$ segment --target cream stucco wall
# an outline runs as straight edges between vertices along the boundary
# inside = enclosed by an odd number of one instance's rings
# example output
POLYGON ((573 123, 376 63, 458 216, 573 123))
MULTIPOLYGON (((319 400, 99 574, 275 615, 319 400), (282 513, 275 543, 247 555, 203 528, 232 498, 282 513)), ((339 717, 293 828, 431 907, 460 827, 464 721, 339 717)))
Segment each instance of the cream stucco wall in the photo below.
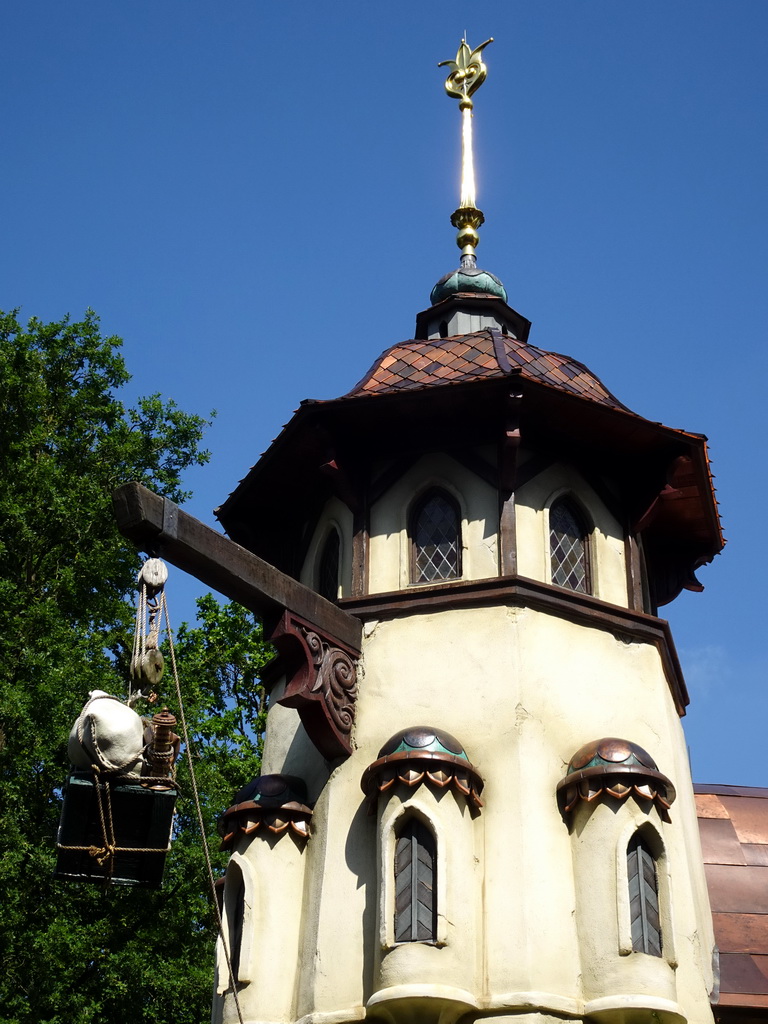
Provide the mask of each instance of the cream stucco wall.
POLYGON ((297 943, 298 974, 276 972, 268 1007, 254 983, 240 992, 247 1020, 338 1022, 372 1016, 399 1022, 414 1019, 449 1024, 462 1015, 592 1016, 596 1019, 712 1022, 706 993, 711 986, 712 934, 685 743, 657 650, 649 644, 623 642, 602 629, 582 626, 531 608, 463 607, 367 624, 352 756, 332 771, 312 760, 296 713, 272 706, 265 771, 296 773, 299 765, 320 774, 321 786, 308 845, 296 864, 283 839, 270 850, 255 837, 242 852, 286 906, 285 920, 273 915, 271 929, 254 936, 257 947, 297 943), (585 741, 616 734, 646 747, 679 790, 669 825, 629 800, 615 809, 602 805, 580 813, 570 830, 557 810, 556 787, 572 755, 585 741), (473 819, 461 795, 398 786, 379 802, 378 815, 367 815, 359 780, 386 740, 398 730, 428 724, 455 734, 486 781, 483 813, 473 819), (432 822, 437 836, 441 930, 436 945, 390 943, 387 871, 393 824, 408 805, 432 822), (627 833, 645 821, 658 831, 668 873, 668 944, 662 959, 636 953, 622 956, 618 854, 627 833), (302 936, 295 940, 295 920, 300 906, 302 936))
POLYGON ((352 553, 353 519, 351 511, 342 501, 334 497, 327 502, 315 527, 300 576, 300 581, 305 585, 315 590, 319 589, 319 576, 323 547, 331 531, 335 530, 339 534, 340 542, 339 588, 338 597, 350 596, 352 580, 352 553))
POLYGON ((285 691, 285 678, 274 685, 270 693, 261 769, 263 774, 281 774, 297 776, 303 779, 307 786, 308 799, 311 805, 318 799, 329 778, 330 767, 312 742, 301 724, 298 712, 294 709, 282 706, 279 702, 285 691))
MULTIPOLYGON (((447 455, 436 454, 423 457, 389 488, 370 510, 368 593, 415 589, 410 579, 410 539, 408 533, 409 512, 421 494, 433 487, 440 487, 452 495, 460 507, 462 520, 462 580, 490 579, 499 575, 498 526, 498 492, 480 477, 447 455)), ((602 600, 624 606, 628 605, 626 554, 623 529, 591 486, 571 467, 559 463, 542 470, 516 492, 516 544, 519 575, 551 584, 549 510, 556 499, 567 494, 578 502, 590 526, 589 547, 591 593, 602 600)), ((337 529, 341 540, 340 597, 351 595, 353 518, 349 508, 334 497, 326 505, 315 528, 300 577, 302 582, 316 589, 322 548, 331 529, 337 529)), ((526 452, 521 459, 523 465, 528 457, 526 452)))
POLYGON ((589 549, 592 589, 594 596, 611 603, 626 606, 628 602, 624 533, 620 525, 595 492, 576 470, 564 464, 555 464, 542 471, 517 491, 515 496, 518 569, 519 575, 551 584, 549 525, 549 509, 557 498, 567 494, 576 499, 592 528, 589 540, 589 549))
MULTIPOLYGON (((229 938, 229 950, 242 1004, 249 1005, 257 994, 260 1020, 287 1021, 295 1018, 296 979, 298 967, 296 952, 300 945, 302 926, 302 901, 288 895, 300 896, 303 887, 305 847, 303 842, 289 831, 278 836, 262 830, 253 838, 241 838, 231 859, 226 878, 225 897, 224 932, 229 938), (245 909, 239 958, 232 955, 232 895, 238 880, 231 878, 234 869, 241 872, 245 887, 245 909), (265 955, 264 936, 269 936, 269 956, 265 955), (275 984, 276 965, 279 965, 280 984, 275 984)), ((217 965, 216 990, 218 995, 231 988, 221 937, 217 943, 217 965)), ((214 1001, 214 1022, 238 1020, 231 997, 214 1001)))
POLYGON ((455 498, 461 511, 462 525, 462 580, 480 580, 498 575, 498 521, 497 492, 476 475, 447 455, 437 454, 423 457, 415 464, 370 508, 369 593, 378 593, 413 588, 410 579, 410 541, 408 535, 408 512, 422 494, 432 487, 441 487, 455 498))
MULTIPOLYGON (((400 784, 379 799, 377 830, 378 945, 373 984, 374 995, 368 1000, 369 1007, 379 1007, 388 1014, 404 1000, 412 1004, 415 997, 434 999, 436 987, 443 990, 440 999, 463 1012, 476 1005, 476 984, 482 965, 479 955, 482 945, 478 940, 481 926, 480 904, 476 897, 482 890, 481 860, 474 846, 483 839, 464 799, 444 790, 435 791, 426 786, 410 789, 400 784), (393 871, 396 829, 400 820, 414 814, 427 824, 436 839, 436 885, 437 925, 435 942, 396 943, 394 939, 395 896, 393 871)), ((451 1013, 448 1005, 443 1010, 443 1019, 451 1013)))

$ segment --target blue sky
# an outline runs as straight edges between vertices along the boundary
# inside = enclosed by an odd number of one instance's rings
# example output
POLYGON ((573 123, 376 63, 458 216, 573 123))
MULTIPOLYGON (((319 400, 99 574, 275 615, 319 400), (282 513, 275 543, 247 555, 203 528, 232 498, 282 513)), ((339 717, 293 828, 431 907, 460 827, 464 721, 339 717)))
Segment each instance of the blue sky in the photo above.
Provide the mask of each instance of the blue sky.
MULTIPOLYGON (((628 406, 648 418, 708 435, 728 547, 700 576, 706 592, 684 595, 664 610, 672 624, 693 701, 685 722, 696 780, 768 786, 763 753, 768 696, 762 545, 767 498, 764 466, 768 144, 766 140, 768 4, 763 0, 547 0, 461 3, 450 0, 382 4, 187 0, 27 0, 4 9, 0 104, 6 143, 0 169, 3 243, 0 247, 0 307, 51 320, 95 308, 106 332, 123 336, 133 395, 159 391, 192 412, 219 411, 208 437, 211 464, 190 475, 191 512, 213 525, 213 512, 305 397, 329 398, 349 390, 383 348, 413 335, 415 313, 427 306, 431 285, 458 262, 449 217, 458 199, 459 127, 457 105, 444 96, 438 61, 453 57, 464 29, 472 46, 494 35, 486 54, 490 77, 476 98, 475 134, 479 205, 486 213, 478 261, 503 279, 513 307, 533 321, 531 343, 582 359, 628 406)), ((175 620, 190 616, 195 586, 174 573, 168 597, 175 620)))

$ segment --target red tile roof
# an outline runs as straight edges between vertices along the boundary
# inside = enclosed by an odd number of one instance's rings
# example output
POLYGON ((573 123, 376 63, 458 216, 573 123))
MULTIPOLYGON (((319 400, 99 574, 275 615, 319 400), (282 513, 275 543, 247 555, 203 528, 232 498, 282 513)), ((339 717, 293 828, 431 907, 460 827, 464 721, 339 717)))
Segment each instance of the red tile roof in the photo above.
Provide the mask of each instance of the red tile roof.
POLYGON ((384 352, 362 379, 345 397, 355 397, 367 394, 378 394, 458 383, 481 378, 497 378, 519 373, 525 378, 613 408, 629 411, 583 364, 569 357, 540 349, 494 330, 487 329, 477 333, 430 341, 418 340, 399 343, 384 352))

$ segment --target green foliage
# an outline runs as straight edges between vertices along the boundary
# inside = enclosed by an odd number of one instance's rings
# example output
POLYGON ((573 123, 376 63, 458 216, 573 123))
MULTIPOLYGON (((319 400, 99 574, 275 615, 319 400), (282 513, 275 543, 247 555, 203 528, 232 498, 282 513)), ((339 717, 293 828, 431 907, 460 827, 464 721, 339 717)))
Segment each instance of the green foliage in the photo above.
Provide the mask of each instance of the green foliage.
MULTIPOLYGON (((3 893, 0 917, 0 1020, 1 1024, 194 1023, 208 1019, 213 965, 213 914, 186 769, 182 767, 177 838, 169 855, 164 888, 158 892, 60 883, 52 879, 60 804, 58 793, 68 771, 66 744, 69 729, 92 688, 123 694, 132 639, 133 587, 140 559, 115 530, 110 495, 116 485, 134 478, 176 501, 183 500, 181 473, 208 458, 199 448, 205 421, 154 395, 126 409, 116 395, 129 378, 116 338, 101 338, 97 317, 89 311, 82 322, 20 324, 14 314, 0 314, 0 885, 3 893)), ((257 676, 264 656, 259 633, 243 609, 223 607, 208 597, 201 602, 202 626, 178 631, 177 653, 186 708, 193 733, 208 836, 214 834, 213 819, 230 801, 233 791, 258 773, 258 738, 263 710, 257 676)), ((170 689, 160 696, 175 710, 176 698, 170 689)))
MULTIPOLYGON (((193 748, 193 762, 210 835, 216 817, 230 803, 234 793, 259 774, 266 709, 263 689, 259 681, 260 671, 271 655, 271 648, 263 642, 261 628, 244 608, 235 604, 219 605, 211 594, 197 600, 198 628, 182 624, 175 639, 175 649, 183 684, 182 694, 193 748)), ((179 811, 180 824, 185 834, 193 835, 198 826, 191 818, 193 808, 186 806, 179 811)), ((189 792, 187 760, 179 766, 178 777, 183 790, 189 792)))

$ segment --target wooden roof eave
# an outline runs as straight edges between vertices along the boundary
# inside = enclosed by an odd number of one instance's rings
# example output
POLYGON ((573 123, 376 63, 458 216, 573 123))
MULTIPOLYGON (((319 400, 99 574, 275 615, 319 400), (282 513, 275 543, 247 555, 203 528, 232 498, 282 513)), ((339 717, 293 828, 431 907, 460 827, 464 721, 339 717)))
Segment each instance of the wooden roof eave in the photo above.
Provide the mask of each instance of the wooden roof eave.
MULTIPOLYGON (((679 501, 665 504, 662 514, 654 520, 651 531, 694 550, 692 569, 711 560, 722 548, 724 544, 705 436, 647 420, 629 410, 608 407, 579 396, 561 392, 556 388, 536 382, 525 382, 528 395, 538 392, 543 403, 539 411, 544 430, 555 436, 561 434, 560 442, 577 450, 586 442, 602 455, 601 461, 610 468, 611 452, 620 452, 624 466, 613 467, 618 475, 641 486, 627 488, 641 504, 627 510, 637 526, 647 508, 642 507, 643 500, 651 504, 667 485, 674 491, 682 489, 688 493, 676 495, 679 501), (689 463, 688 480, 678 480, 680 459, 689 463), (569 411, 579 409, 580 431, 576 430, 569 411), (645 460, 646 466, 641 470, 639 459, 645 460), (653 463, 653 472, 647 472, 653 463)), ((531 404, 524 402, 521 429, 524 439, 526 434, 526 411, 531 404)))
POLYGON ((688 432, 650 421, 628 410, 612 407, 537 381, 528 380, 518 371, 512 375, 362 395, 351 395, 327 401, 305 401, 266 452, 215 513, 229 534, 239 540, 238 523, 252 518, 254 507, 264 507, 264 495, 270 495, 270 503, 282 506, 300 501, 307 512, 307 495, 328 497, 332 488, 321 482, 320 469, 333 450, 335 441, 355 436, 353 445, 369 459, 383 436, 385 444, 418 446, 419 436, 429 451, 447 439, 440 414, 456 429, 458 407, 463 413, 462 429, 474 421, 480 430, 487 423, 488 441, 496 438, 511 382, 524 396, 521 415, 523 442, 545 436, 582 453, 588 448, 593 459, 625 479, 635 506, 628 511, 639 520, 667 482, 665 477, 677 456, 690 458, 696 482, 685 515, 679 515, 684 506, 669 504, 652 528, 653 533, 688 542, 693 538, 697 564, 710 560, 724 546, 704 435, 688 432), (414 427, 404 430, 402 424, 416 415, 414 427), (275 502, 275 494, 281 492, 283 498, 275 502))

